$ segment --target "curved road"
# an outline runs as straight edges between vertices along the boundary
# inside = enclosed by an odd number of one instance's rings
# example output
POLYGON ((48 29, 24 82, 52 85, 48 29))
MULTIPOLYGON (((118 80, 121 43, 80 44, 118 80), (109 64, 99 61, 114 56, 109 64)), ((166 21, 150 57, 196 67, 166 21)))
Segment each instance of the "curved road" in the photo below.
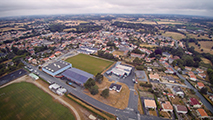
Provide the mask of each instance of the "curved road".
POLYGON ((36 67, 29 64, 24 61, 22 61, 25 65, 30 66, 31 66, 32 69, 37 71, 38 72, 40 77, 47 81, 54 82, 62 86, 68 90, 70 92, 83 100, 99 109, 115 115, 119 117, 122 120, 128 120, 129 118, 133 119, 142 120, 162 120, 164 119, 159 117, 153 116, 141 115, 133 110, 129 109, 125 109, 123 110, 112 107, 105 104, 91 97, 84 94, 81 90, 77 90, 77 89, 71 87, 64 82, 45 73, 36 68, 36 67))
POLYGON ((174 71, 175 73, 176 71, 176 75, 179 75, 177 76, 185 81, 184 83, 189 87, 195 91, 197 96, 198 96, 203 104, 213 113, 213 108, 211 104, 198 92, 198 90, 193 87, 185 78, 181 75, 171 66, 170 66, 174 71))

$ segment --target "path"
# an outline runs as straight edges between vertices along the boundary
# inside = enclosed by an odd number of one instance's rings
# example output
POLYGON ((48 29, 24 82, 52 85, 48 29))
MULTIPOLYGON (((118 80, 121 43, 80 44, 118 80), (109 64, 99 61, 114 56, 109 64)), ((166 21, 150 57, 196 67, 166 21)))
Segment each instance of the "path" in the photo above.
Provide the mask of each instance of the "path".
POLYGON ((61 96, 59 96, 54 93, 47 88, 43 86, 39 83, 37 81, 33 81, 31 78, 26 75, 24 76, 23 76, 19 78, 4 85, 0 87, 1 88, 5 87, 6 86, 11 84, 25 81, 26 82, 32 83, 41 89, 45 92, 52 96, 53 98, 57 100, 63 105, 67 107, 72 110, 75 115, 75 118, 76 116, 77 120, 81 120, 81 119, 78 113, 75 108, 61 98, 61 96))

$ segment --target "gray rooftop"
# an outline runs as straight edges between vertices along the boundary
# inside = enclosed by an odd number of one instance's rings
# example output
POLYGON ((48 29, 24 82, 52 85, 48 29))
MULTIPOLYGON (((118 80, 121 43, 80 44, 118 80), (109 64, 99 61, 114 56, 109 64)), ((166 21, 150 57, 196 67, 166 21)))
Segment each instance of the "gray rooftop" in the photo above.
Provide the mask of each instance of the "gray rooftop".
POLYGON ((59 70, 64 68, 65 67, 70 65, 70 63, 63 61, 56 61, 56 62, 48 64, 47 66, 43 67, 45 69, 53 73, 59 70))

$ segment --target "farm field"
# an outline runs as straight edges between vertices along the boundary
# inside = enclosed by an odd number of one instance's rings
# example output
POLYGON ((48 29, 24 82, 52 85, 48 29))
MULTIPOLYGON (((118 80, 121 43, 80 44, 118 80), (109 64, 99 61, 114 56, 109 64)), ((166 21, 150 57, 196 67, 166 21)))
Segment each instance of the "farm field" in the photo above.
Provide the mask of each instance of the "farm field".
POLYGON ((190 48, 192 46, 196 49, 194 50, 200 53, 202 53, 201 49, 203 49, 204 54, 205 53, 208 53, 213 54, 213 50, 211 50, 211 48, 213 45, 213 41, 199 41, 198 43, 200 44, 201 48, 199 49, 200 48, 196 45, 194 44, 196 43, 189 43, 190 48))
POLYGON ((190 33, 185 34, 190 38, 201 39, 207 39, 212 40, 206 35, 202 36, 201 34, 199 38, 198 35, 190 33))
POLYGON ((140 44, 140 47, 151 47, 149 48, 157 47, 157 45, 152 45, 144 44, 140 44))
POLYGON ((167 21, 157 21, 158 24, 184 24, 180 22, 167 21))
POLYGON ((175 32, 165 32, 167 33, 162 33, 162 36, 172 37, 174 39, 179 40, 184 38, 186 37, 182 34, 175 32))
POLYGON ((56 120, 61 119, 74 120, 75 118, 74 116, 69 109, 59 103, 54 101, 52 97, 34 85, 30 83, 25 82, 22 82, 18 83, 14 83, 10 85, 0 89, 1 98, 0 101, 0 119, 2 120, 6 120, 11 119, 9 120, 23 119, 28 120, 47 119, 56 120))
POLYGON ((108 61, 100 58, 101 59, 97 58, 87 55, 83 54, 79 54, 75 56, 74 56, 65 60, 70 63, 71 63, 73 67, 77 68, 92 74, 95 75, 100 72, 101 72, 113 63, 112 61, 108 61))

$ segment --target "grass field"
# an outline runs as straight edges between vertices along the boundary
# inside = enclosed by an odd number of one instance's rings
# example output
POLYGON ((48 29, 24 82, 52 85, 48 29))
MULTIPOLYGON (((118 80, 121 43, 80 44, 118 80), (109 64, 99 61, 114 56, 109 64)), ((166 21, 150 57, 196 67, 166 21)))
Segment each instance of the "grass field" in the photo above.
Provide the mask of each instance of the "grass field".
POLYGON ((165 21, 157 21, 158 24, 184 24, 180 22, 165 21))
POLYGON ((47 119, 52 120, 65 119, 70 120, 74 120, 75 118, 69 109, 60 104, 61 103, 54 102, 53 98, 49 95, 41 90, 31 83, 22 82, 20 83, 15 83, 8 86, 0 89, 0 117, 1 120, 16 120, 20 119, 29 120, 45 120, 47 119))
POLYGON ((100 72, 101 72, 113 63, 113 62, 102 59, 97 58, 87 55, 83 54, 79 54, 75 56, 67 59, 65 60, 73 65, 73 67, 74 67, 82 70, 92 74, 95 75, 100 72))
POLYGON ((182 34, 174 32, 167 32, 162 34, 163 36, 172 37, 174 39, 179 40, 183 38, 184 38, 186 37, 182 34))
POLYGON ((203 49, 204 54, 205 53, 208 53, 213 54, 213 50, 211 50, 211 48, 213 45, 213 41, 200 41, 198 42, 201 46, 200 50, 199 48, 196 44, 195 46, 195 43, 189 43, 190 48, 191 46, 195 47, 195 51, 200 52, 198 53, 202 53, 201 49, 203 49))
POLYGON ((144 44, 140 44, 140 47, 148 47, 152 48, 155 47, 159 47, 156 45, 152 45, 144 44))
POLYGON ((198 35, 190 33, 187 33, 187 35, 189 38, 202 39, 207 39, 212 40, 207 36, 209 35, 207 35, 202 36, 201 34, 199 38, 198 35))
POLYGON ((76 28, 70 28, 68 29, 64 29, 63 31, 65 32, 73 30, 76 31, 76 28))

